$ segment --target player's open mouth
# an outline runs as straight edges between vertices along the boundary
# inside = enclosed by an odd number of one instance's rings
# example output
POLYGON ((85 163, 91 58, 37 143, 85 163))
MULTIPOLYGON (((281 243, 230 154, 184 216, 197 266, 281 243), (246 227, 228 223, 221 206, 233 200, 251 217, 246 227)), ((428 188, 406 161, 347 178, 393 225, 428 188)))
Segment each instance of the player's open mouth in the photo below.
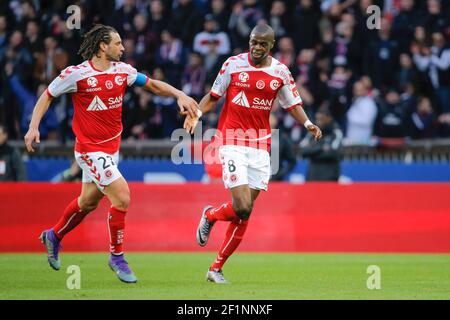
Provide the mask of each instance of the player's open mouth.
POLYGON ((264 54, 260 53, 253 52, 253 57, 257 58, 261 58, 263 55, 264 54))

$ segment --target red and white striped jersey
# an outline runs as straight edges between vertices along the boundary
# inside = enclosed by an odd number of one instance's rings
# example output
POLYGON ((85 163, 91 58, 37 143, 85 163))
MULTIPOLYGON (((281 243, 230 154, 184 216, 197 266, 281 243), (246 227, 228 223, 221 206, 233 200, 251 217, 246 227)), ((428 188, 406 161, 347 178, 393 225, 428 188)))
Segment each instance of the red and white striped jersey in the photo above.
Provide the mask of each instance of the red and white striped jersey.
POLYGON ((112 62, 109 69, 102 71, 95 69, 91 61, 86 61, 76 66, 70 66, 63 70, 60 75, 51 82, 47 89, 47 93, 52 97, 57 97, 65 93, 71 93, 74 108, 73 129, 76 139, 75 150, 81 153, 101 151, 113 154, 119 150, 122 130, 122 101, 127 86, 131 86, 136 80, 137 72, 135 68, 123 62, 112 62))
POLYGON ((270 66, 261 68, 255 67, 252 62, 249 53, 244 53, 230 58, 224 63, 216 79, 210 92, 212 96, 218 98, 226 94, 224 106, 219 120, 217 137, 221 139, 223 144, 234 144, 265 148, 269 148, 271 132, 269 121, 270 113, 274 104, 278 102, 282 108, 288 111, 298 105, 302 105, 302 101, 292 76, 287 66, 272 57, 270 66))

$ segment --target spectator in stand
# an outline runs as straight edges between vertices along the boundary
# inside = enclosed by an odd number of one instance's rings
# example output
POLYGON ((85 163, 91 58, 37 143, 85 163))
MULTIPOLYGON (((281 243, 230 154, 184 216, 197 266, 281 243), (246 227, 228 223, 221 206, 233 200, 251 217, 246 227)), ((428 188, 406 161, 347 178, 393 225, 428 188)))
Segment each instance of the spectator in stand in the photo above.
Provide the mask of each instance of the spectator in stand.
POLYGON ((326 109, 320 109, 316 114, 316 123, 322 130, 322 140, 316 141, 309 133, 300 144, 302 154, 304 157, 309 159, 306 181, 338 181, 340 174, 341 148, 342 146, 343 134, 340 128, 333 120, 331 113, 326 109))
MULTIPOLYGON (((421 24, 430 32, 445 32, 448 27, 449 29, 450 23, 450 15, 449 11, 444 12, 442 7, 444 0, 427 0, 427 11, 424 15, 422 19, 421 24)), ((447 3, 448 6, 448 0, 447 3)))
POLYGON ((28 22, 32 21, 37 19, 36 9, 35 8, 31 1, 22 1, 20 7, 20 13, 21 11, 20 19, 17 24, 17 28, 24 31, 26 29, 28 22))
POLYGON ((135 88, 139 92, 136 106, 128 112, 127 121, 127 127, 130 131, 125 133, 128 140, 142 140, 151 137, 158 137, 162 136, 161 129, 162 129, 161 125, 160 116, 156 115, 155 117, 156 112, 155 107, 152 102, 152 95, 141 88, 135 88))
POLYGON ((291 37, 281 37, 277 43, 278 47, 278 51, 274 54, 274 58, 276 59, 287 66, 290 70, 294 70, 295 69, 296 59, 296 55, 295 48, 291 37))
POLYGON ((414 0, 400 0, 400 10, 398 14, 394 18, 392 25, 392 35, 393 39, 397 41, 400 49, 404 51, 408 50, 409 47, 413 38, 415 28, 419 20, 419 15, 414 7, 414 0))
POLYGON ((26 28, 26 32, 25 34, 26 38, 24 43, 25 49, 26 47, 28 51, 32 53, 38 52, 42 52, 44 51, 43 40, 40 35, 40 29, 39 25, 36 20, 30 20, 27 24, 26 28))
MULTIPOLYGON (((22 133, 26 133, 28 129, 34 107, 38 99, 45 90, 47 85, 41 84, 38 88, 36 94, 26 88, 21 82, 19 78, 14 72, 14 64, 8 63, 5 67, 6 74, 9 79, 9 84, 16 98, 20 105, 22 117, 20 125, 21 127, 22 133)), ((54 109, 50 108, 44 116, 40 124, 39 131, 42 139, 57 140, 58 136, 57 132, 59 125, 54 109)))
POLYGON ((334 65, 343 64, 347 64, 353 71, 355 75, 362 75, 362 58, 363 50, 357 40, 353 35, 353 29, 352 25, 348 22, 344 22, 340 22, 336 25, 335 32, 336 34, 331 44, 331 52, 334 58, 333 63, 334 65))
POLYGON ((365 52, 364 67, 366 75, 367 73, 373 81, 374 86, 382 90, 385 90, 392 87, 395 83, 395 72, 392 70, 397 70, 399 57, 398 59, 399 50, 397 42, 391 39, 390 32, 390 22, 385 18, 381 18, 381 28, 378 32, 377 38, 370 42, 365 52))
MULTIPOLYGON (((272 150, 277 150, 279 157, 278 161, 279 167, 277 172, 272 174, 271 181, 282 181, 286 179, 289 174, 295 167, 297 163, 296 153, 295 155, 293 143, 288 134, 283 130, 278 130, 279 135, 278 139, 273 139, 271 147, 272 150)), ((275 115, 271 114, 269 119, 272 130, 277 129, 278 127, 278 120, 275 115)))
POLYGON ((413 82, 415 77, 415 72, 411 56, 407 53, 402 53, 399 57, 399 63, 400 67, 395 77, 395 82, 402 91, 405 91, 408 84, 413 82))
POLYGON ((205 56, 209 53, 212 44, 214 44, 215 50, 218 55, 227 55, 231 52, 230 43, 228 36, 225 32, 219 30, 218 26, 219 27, 212 14, 207 14, 205 17, 204 27, 203 31, 195 35, 194 41, 193 50, 205 56))
POLYGON ((5 48, 8 42, 8 24, 6 16, 0 15, 0 57, 2 54, 2 52, 4 48, 5 48))
POLYGON ((144 14, 139 13, 134 16, 133 23, 133 31, 127 34, 125 38, 129 38, 133 39, 135 43, 134 50, 135 64, 133 64, 137 69, 142 70, 146 70, 150 69, 151 65, 151 61, 153 58, 150 48, 152 40, 153 40, 152 35, 148 30, 147 19, 144 14))
POLYGON ((315 48, 320 42, 320 34, 318 22, 319 20, 320 22, 321 14, 319 9, 316 5, 315 1, 311 0, 300 0, 298 6, 296 10, 293 24, 295 32, 293 32, 293 37, 296 49, 299 51, 305 48, 315 48))
POLYGON ((423 47, 420 49, 416 46, 412 47, 414 63, 420 71, 427 74, 430 82, 431 82, 438 105, 438 110, 445 113, 450 112, 450 50, 446 44, 445 39, 443 34, 439 32, 436 32, 432 34, 433 44, 431 48, 427 47, 423 47))
MULTIPOLYGON (((370 42, 376 40, 378 31, 376 28, 370 30, 367 26, 369 21, 373 24, 373 11, 368 10, 371 5, 378 5, 381 9, 380 1, 368 0, 361 0, 358 5, 355 5, 355 10, 349 10, 342 14, 342 21, 347 21, 351 22, 353 19, 354 30, 354 34, 363 48, 366 48, 370 42)), ((392 21, 385 15, 382 16, 389 21, 392 21)))
POLYGON ((156 55, 156 65, 161 68, 168 82, 175 87, 179 87, 180 81, 180 74, 182 74, 183 68, 186 62, 186 52, 183 43, 180 39, 174 37, 172 33, 168 30, 164 30, 161 35, 162 43, 156 55))
POLYGON ((345 123, 346 118, 346 114, 349 98, 349 84, 351 76, 351 72, 347 68, 345 64, 336 66, 327 83, 329 92, 329 110, 335 120, 342 127, 345 123))
POLYGON ((412 113, 411 117, 409 120, 409 127, 408 136, 414 139, 429 139, 434 137, 437 123, 435 114, 432 107, 431 100, 427 97, 422 96, 418 100, 417 107, 416 111, 412 113))
POLYGON ((405 125, 404 121, 405 117, 405 111, 401 102, 399 93, 392 89, 387 92, 385 98, 385 102, 380 107, 380 111, 378 115, 376 128, 375 132, 377 136, 384 138, 403 138, 405 135, 405 125))
POLYGON ((193 1, 191 0, 178 0, 176 6, 172 11, 172 12, 169 24, 169 28, 175 37, 178 37, 186 46, 191 47, 192 45, 194 36, 201 28, 202 19, 193 1))
POLYGON ((138 58, 136 50, 136 44, 134 39, 132 38, 123 38, 122 41, 124 48, 124 50, 123 55, 121 59, 122 61, 131 65, 136 65, 138 60, 138 58))
POLYGON ((450 138, 450 113, 444 113, 446 114, 441 114, 438 118, 438 133, 439 137, 446 138, 450 138))
POLYGON ((184 70, 182 82, 182 90, 188 95, 192 97, 198 101, 200 101, 204 94, 204 86, 206 78, 206 70, 203 66, 203 61, 202 57, 199 53, 193 52, 195 53, 191 53, 188 66, 184 70))
POLYGON ((55 37, 51 36, 49 36, 45 38, 44 43, 46 55, 45 64, 44 74, 43 76, 46 82, 48 82, 57 77, 59 73, 62 70, 56 70, 54 62, 56 54, 57 56, 58 43, 55 37))
POLYGON ((161 34, 163 30, 167 29, 168 21, 165 12, 165 8, 163 2, 160 0, 152 0, 150 4, 150 14, 148 18, 148 30, 152 38, 149 41, 150 51, 153 56, 157 49, 161 42, 161 34))
POLYGON ((122 6, 115 11, 111 18, 110 25, 114 27, 120 34, 127 34, 133 30, 133 21, 134 17, 138 12, 136 5, 136 0, 124 0, 122 6))
MULTIPOLYGON (((161 136, 154 138, 159 138, 170 137, 172 133, 175 129, 182 128, 183 122, 179 114, 179 108, 177 104, 177 100, 172 97, 165 97, 156 95, 152 95, 152 103, 154 104, 156 111, 155 115, 151 119, 149 124, 161 124, 161 136)), ((163 70, 157 67, 153 72, 151 79, 167 82, 167 78, 166 78, 163 70)))
POLYGON ((372 97, 368 96, 368 90, 361 81, 356 81, 353 86, 353 101, 347 113, 347 117, 346 140, 351 143, 358 144, 369 144, 373 134, 374 126, 378 110, 376 105, 372 97))
POLYGON ((31 82, 30 79, 31 79, 33 58, 31 54, 24 45, 23 36, 22 32, 19 30, 14 30, 11 34, 7 45, 0 56, 0 65, 4 65, 8 62, 12 63, 16 67, 20 67, 17 69, 20 80, 27 83, 31 82))
POLYGON ((226 4, 225 0, 212 0, 211 3, 211 13, 215 21, 217 21, 218 25, 218 30, 226 32, 228 29, 228 23, 230 15, 229 11, 226 4))
POLYGON ((418 46, 419 48, 429 46, 430 40, 426 30, 424 26, 420 25, 415 26, 414 37, 412 41, 412 46, 418 46))
POLYGON ((15 181, 26 181, 26 174, 25 167, 21 158, 21 156, 18 150, 10 146, 7 142, 8 138, 8 134, 5 126, 0 124, 0 182, 15 181))
POLYGON ((268 24, 273 28, 275 35, 275 39, 277 40, 282 37, 290 37, 294 30, 293 27, 293 22, 291 13, 287 11, 285 2, 278 0, 273 1, 270 11, 270 14, 268 18, 268 24))
POLYGON ((233 47, 237 47, 242 49, 248 47, 248 37, 251 31, 256 25, 264 20, 264 13, 257 0, 241 0, 234 3, 228 26, 233 47))

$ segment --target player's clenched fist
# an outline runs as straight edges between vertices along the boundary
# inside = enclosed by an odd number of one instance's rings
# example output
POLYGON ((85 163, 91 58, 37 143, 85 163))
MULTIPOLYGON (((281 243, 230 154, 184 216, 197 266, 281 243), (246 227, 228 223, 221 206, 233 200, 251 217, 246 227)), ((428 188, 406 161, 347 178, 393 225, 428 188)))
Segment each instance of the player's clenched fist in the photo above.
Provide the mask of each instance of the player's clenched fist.
POLYGON ((33 128, 29 128, 29 129, 24 138, 25 144, 28 152, 33 152, 35 151, 32 146, 33 141, 37 142, 35 143, 40 143, 40 134, 38 129, 33 128))

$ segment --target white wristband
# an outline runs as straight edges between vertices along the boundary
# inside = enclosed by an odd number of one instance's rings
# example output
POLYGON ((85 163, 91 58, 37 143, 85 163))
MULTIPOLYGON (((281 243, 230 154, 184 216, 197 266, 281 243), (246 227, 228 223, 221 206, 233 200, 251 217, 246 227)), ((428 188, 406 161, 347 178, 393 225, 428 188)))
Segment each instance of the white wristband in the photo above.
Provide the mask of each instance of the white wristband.
POLYGON ((203 114, 201 110, 199 109, 197 109, 197 116, 199 119, 202 115, 203 114))
POLYGON ((305 128, 309 129, 308 128, 308 126, 315 125, 309 120, 307 120, 304 124, 305 128))

